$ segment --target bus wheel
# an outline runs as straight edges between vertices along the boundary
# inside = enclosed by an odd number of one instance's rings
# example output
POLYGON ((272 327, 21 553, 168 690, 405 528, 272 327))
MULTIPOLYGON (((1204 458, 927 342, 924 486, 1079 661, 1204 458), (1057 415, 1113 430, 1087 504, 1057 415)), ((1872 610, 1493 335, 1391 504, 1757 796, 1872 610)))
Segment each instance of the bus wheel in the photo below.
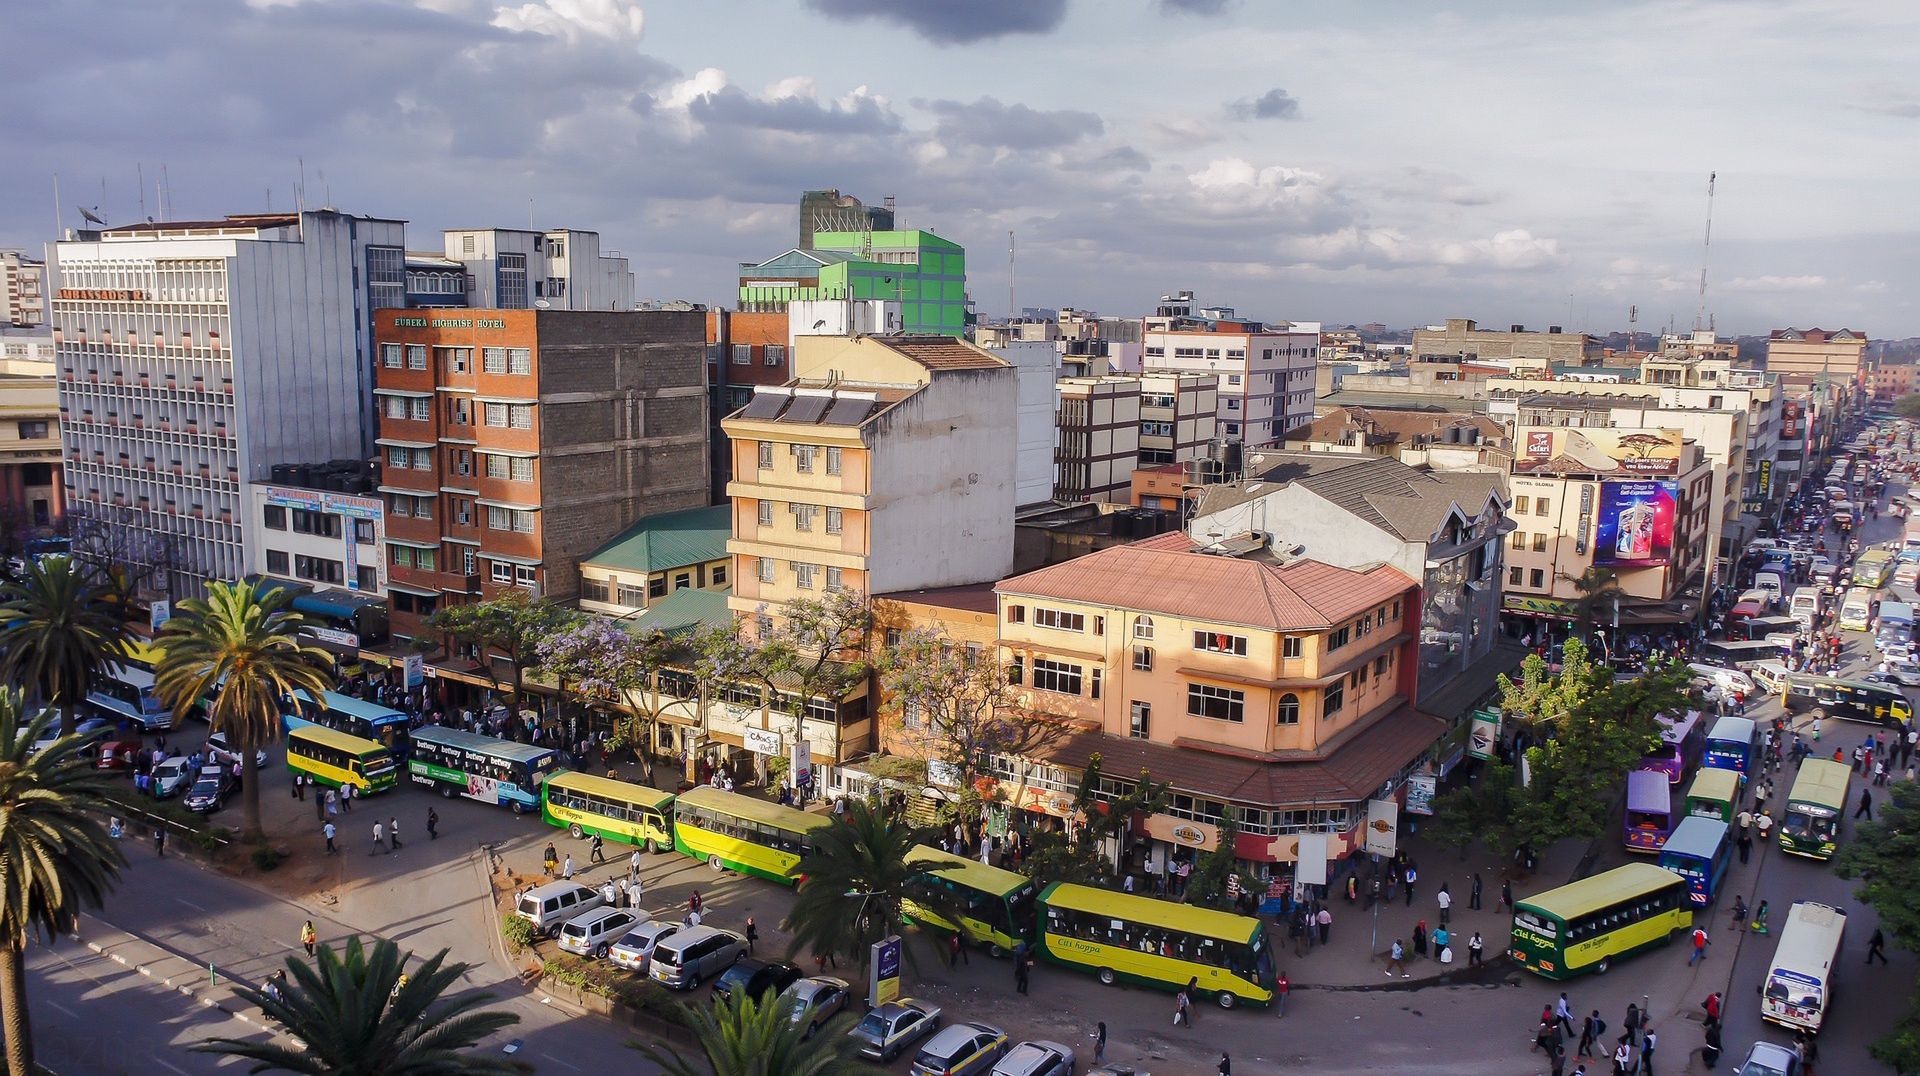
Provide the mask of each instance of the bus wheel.
POLYGON ((1104 985, 1114 985, 1117 979, 1116 973, 1110 968, 1100 968, 1097 974, 1098 980, 1104 985))
POLYGON ((515 815, 523 815, 529 810, 528 806, 522 802, 515 800, 510 802, 510 810, 515 815))
POLYGON ((1594 974, 1599 975, 1604 975, 1610 968, 1611 961, 1609 957, 1600 960, 1594 967, 1594 974))
POLYGON ((708 865, 716 872, 722 871, 724 868, 720 858, 715 854, 710 854, 708 858, 708 865))
POLYGON ((1223 990, 1216 995, 1217 1004, 1223 1009, 1232 1009, 1237 1002, 1237 996, 1229 990, 1223 990))
POLYGON ((645 851, 650 855, 657 854, 659 850, 657 839, 651 838, 646 838, 644 845, 645 851))
POLYGON ((585 835, 583 829, 578 823, 569 825, 569 833, 575 840, 582 839, 585 835))
POLYGON ((455 797, 456 793, 453 785, 443 785, 441 789, 441 795, 446 799, 450 800, 455 797))

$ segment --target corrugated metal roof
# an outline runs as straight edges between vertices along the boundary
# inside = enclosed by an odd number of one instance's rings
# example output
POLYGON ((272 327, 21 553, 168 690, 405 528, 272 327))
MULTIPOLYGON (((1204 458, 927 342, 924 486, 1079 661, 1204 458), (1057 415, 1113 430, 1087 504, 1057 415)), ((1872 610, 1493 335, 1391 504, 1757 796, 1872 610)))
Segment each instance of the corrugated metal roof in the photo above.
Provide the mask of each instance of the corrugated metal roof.
POLYGON ((630 631, 643 632, 650 631, 677 632, 700 626, 724 627, 732 618, 727 603, 729 591, 706 590, 689 587, 674 591, 648 608, 639 615, 621 623, 630 631))
POLYGON ((656 572, 724 558, 731 529, 731 505, 721 504, 712 506, 644 517, 584 558, 580 563, 629 571, 656 572))
POLYGON ((984 349, 955 338, 939 336, 921 336, 917 337, 873 337, 874 340, 931 370, 989 369, 1007 367, 1011 364, 984 349))

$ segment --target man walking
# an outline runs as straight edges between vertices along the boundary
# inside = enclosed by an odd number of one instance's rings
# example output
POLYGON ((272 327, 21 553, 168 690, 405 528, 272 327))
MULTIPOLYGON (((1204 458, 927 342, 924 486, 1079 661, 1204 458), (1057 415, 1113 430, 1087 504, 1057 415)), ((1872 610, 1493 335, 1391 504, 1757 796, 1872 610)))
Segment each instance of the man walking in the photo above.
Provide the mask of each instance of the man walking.
POLYGON ((1576 1052, 1577 1057, 1590 1058, 1594 1056, 1592 1052, 1596 1043, 1604 1033, 1606 1026, 1596 1009, 1583 1022, 1583 1026, 1576 1052))
POLYGON ((571 881, 574 873, 574 867, 570 851, 565 857, 562 867, 561 879, 571 881))
POLYGON ((322 826, 326 844, 325 854, 330 855, 338 854, 335 842, 336 830, 334 823, 329 821, 322 826))
POLYGON ((429 834, 431 841, 437 839, 437 831, 438 817, 437 812, 434 808, 430 807, 426 817, 426 828, 429 834))
POLYGON ((1017 954, 1015 963, 1016 989, 1017 993, 1024 995, 1029 994, 1030 972, 1032 965, 1032 958, 1024 948, 1017 954))
POLYGON ((640 874, 641 858, 642 853, 640 849, 636 848, 629 858, 629 880, 632 882, 637 882, 640 874))
POLYGON ((1484 944, 1480 931, 1474 931, 1468 945, 1469 951, 1469 967, 1481 966, 1484 944))
POLYGON ((397 816, 390 817, 388 828, 389 840, 392 851, 397 851, 401 848, 401 844, 398 834, 398 829, 397 816))
MULTIPOLYGON (((376 819, 373 825, 373 841, 375 846, 383 854, 389 853, 385 843, 385 829, 383 823, 376 819)), ((369 855, 375 854, 370 848, 369 855)))
POLYGON ((1565 1034, 1572 1035, 1574 1031, 1571 1022, 1570 1006, 1567 993, 1561 992, 1555 1004, 1554 1013, 1554 1018, 1558 1027, 1564 1030, 1565 1034))
POLYGON ((1330 933, 1332 921, 1331 911, 1327 907, 1322 906, 1316 916, 1315 921, 1318 929, 1319 941, 1321 945, 1326 945, 1330 940, 1330 933))
POLYGON ((1482 879, 1480 874, 1476 872, 1472 876, 1468 906, 1470 910, 1482 910, 1482 879))
POLYGON ((302 774, 296 772, 292 778, 290 791, 292 798, 299 800, 304 800, 302 778, 302 774))
POLYGON ((1653 1076, 1653 1061, 1656 1050, 1657 1036, 1651 1024, 1646 1024, 1642 1030, 1639 1076, 1653 1076))
POLYGON ((1750 832, 1744 828, 1738 833, 1737 844, 1739 859, 1742 864, 1748 864, 1753 841, 1750 832))
POLYGON ((1889 963, 1885 954, 1885 938, 1882 929, 1877 927, 1870 938, 1866 963, 1870 966, 1877 957, 1883 965, 1889 963))
POLYGON ((1709 938, 1703 927, 1696 926, 1691 935, 1692 945, 1692 951, 1689 961, 1689 967, 1705 959, 1709 938))
POLYGON ((1404 877, 1406 906, 1411 907, 1415 897, 1415 885, 1418 876, 1416 866, 1410 860, 1406 868, 1404 877))
POLYGON ((603 847, 603 839, 601 834, 595 833, 591 839, 590 848, 590 863, 604 863, 605 859, 603 847))
POLYGON ((1439 912, 1439 924, 1444 927, 1450 923, 1450 911, 1452 900, 1448 885, 1444 882, 1438 891, 1436 896, 1439 912))
POLYGON ((1402 977, 1411 977, 1404 969, 1405 950, 1401 941, 1396 938, 1391 945, 1390 956, 1386 970, 1386 975, 1391 978, 1397 969, 1402 977))
POLYGON ((1094 1064, 1099 1065, 1104 1064, 1105 1060, 1104 1056, 1107 1037, 1107 1027, 1103 1020, 1096 1025, 1094 1052, 1094 1064))
POLYGON ((1862 788, 1860 800, 1852 818, 1858 819, 1864 814, 1868 821, 1872 821, 1872 802, 1870 790, 1862 788))

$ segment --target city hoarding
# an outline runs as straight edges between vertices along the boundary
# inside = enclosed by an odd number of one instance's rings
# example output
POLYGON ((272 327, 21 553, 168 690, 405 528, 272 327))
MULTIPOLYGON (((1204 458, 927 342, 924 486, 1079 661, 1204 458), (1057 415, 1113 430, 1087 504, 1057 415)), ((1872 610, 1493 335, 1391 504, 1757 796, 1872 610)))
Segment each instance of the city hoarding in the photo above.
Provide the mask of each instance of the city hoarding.
POLYGON ((1514 471, 1518 474, 1586 474, 1632 476, 1671 476, 1678 475, 1683 438, 1680 430, 1637 428, 1559 428, 1523 427, 1518 432, 1514 471))
POLYGON ((1602 483, 1593 561, 1595 565, 1629 569, 1667 565, 1672 560, 1680 485, 1673 481, 1651 481, 1635 482, 1611 481, 1602 483))

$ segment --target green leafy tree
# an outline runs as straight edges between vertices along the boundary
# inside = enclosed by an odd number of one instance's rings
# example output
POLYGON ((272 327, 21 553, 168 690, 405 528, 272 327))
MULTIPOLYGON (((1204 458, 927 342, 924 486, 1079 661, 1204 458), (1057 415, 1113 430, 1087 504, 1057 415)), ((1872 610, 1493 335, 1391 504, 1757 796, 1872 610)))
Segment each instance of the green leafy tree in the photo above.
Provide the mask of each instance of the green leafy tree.
POLYGON ((1434 819, 1424 828, 1427 838, 1443 846, 1458 848, 1463 852, 1477 840, 1502 860, 1508 859, 1521 843, 1516 822, 1516 812, 1524 794, 1517 784, 1513 767, 1494 758, 1483 763, 1473 782, 1442 792, 1434 801, 1434 819))
POLYGON ((1222 909, 1230 908, 1232 899, 1229 893, 1228 879, 1235 872, 1237 856, 1235 849, 1238 831, 1237 819, 1234 810, 1226 808, 1218 828, 1219 838, 1214 848, 1201 853, 1188 880, 1185 898, 1187 903, 1222 909))
MULTIPOLYGON (((763 691, 763 706, 770 712, 778 703, 792 720, 792 736, 795 743, 805 738, 804 722, 808 700, 818 698, 834 704, 866 679, 870 667, 864 657, 864 644, 873 616, 866 598, 846 590, 833 590, 818 598, 797 598, 764 614, 772 622, 745 641, 737 678, 757 682, 763 691)), ((830 755, 841 758, 840 722, 833 721, 830 755)))
POLYGON ((1920 394, 1905 396, 1896 401, 1893 406, 1895 413, 1905 418, 1914 419, 1920 419, 1920 394))
POLYGON ((1578 638, 1570 638, 1563 644, 1561 666, 1557 672, 1537 654, 1529 654, 1522 663, 1520 680, 1516 681, 1503 674, 1498 681, 1502 697, 1501 708, 1506 715, 1538 731, 1561 720, 1602 688, 1611 679, 1606 671, 1592 664, 1585 645, 1578 638))
POLYGON ((1154 781, 1144 768, 1133 782, 1115 781, 1116 795, 1104 800, 1097 795, 1103 776, 1103 757, 1095 751, 1084 768, 1073 803, 1073 817, 1064 832, 1040 831, 1032 835, 1032 851, 1021 861, 1020 870, 1042 885, 1058 881, 1095 885, 1109 884, 1114 878, 1115 862, 1104 850, 1106 843, 1123 835, 1137 815, 1164 812, 1171 797, 1171 783, 1154 781))
MULTIPOLYGON (((1878 924, 1897 945, 1909 950, 1920 948, 1920 784, 1901 780, 1891 785, 1878 805, 1876 820, 1857 826, 1853 838, 1842 847, 1834 862, 1839 877, 1862 882, 1854 896, 1874 909, 1878 924)), ((1920 1000, 1918 992, 1907 1013, 1869 1047, 1873 1057, 1906 1076, 1920 1072, 1920 1007, 1914 1007, 1920 1000)))
POLYGON ((540 669, 558 678, 564 695, 569 684, 576 693, 607 708, 614 717, 610 748, 633 747, 641 759, 649 781, 653 780, 653 729, 672 706, 694 707, 696 700, 679 698, 662 690, 661 675, 671 669, 689 664, 701 645, 696 638, 655 630, 629 631, 608 617, 588 616, 563 627, 537 644, 540 669))
POLYGON ((280 739, 284 701, 298 690, 320 705, 334 683, 331 654, 321 648, 303 643, 299 634, 305 618, 290 609, 291 591, 276 587, 260 590, 255 584, 214 582, 207 584, 207 597, 182 600, 177 613, 162 631, 163 654, 155 673, 155 691, 179 717, 207 699, 210 728, 226 733, 231 747, 240 755, 242 769, 243 837, 257 841, 263 837, 256 751, 280 739))
POLYGON ((684 1005, 685 1019, 696 1036, 705 1066, 658 1045, 630 1043, 669 1076, 823 1076, 870 1071, 857 1062, 857 1044, 845 1034, 854 1018, 845 1012, 834 1017, 809 1037, 807 1025, 791 1023, 777 1000, 770 997, 763 1003, 746 990, 735 990, 725 999, 716 998, 712 1005, 684 1005))
POLYGON ((536 599, 516 587, 488 600, 458 605, 444 605, 428 618, 427 626, 475 654, 496 695, 507 694, 515 710, 521 709, 525 673, 537 660, 538 643, 566 627, 579 614, 548 601, 536 599), (510 679, 500 680, 488 652, 496 651, 507 659, 510 679))
POLYGON ((1614 681, 1599 672, 1598 686, 1549 723, 1547 739, 1525 752, 1527 785, 1523 793, 1511 804, 1518 843, 1541 847, 1561 838, 1591 839, 1603 833, 1614 797, 1625 774, 1658 743, 1657 715, 1678 713, 1687 706, 1685 667, 1665 665, 1648 669, 1635 679, 1614 681))
POLYGON ((0 1024, 9 1076, 26 1076, 39 1070, 34 1065, 25 972, 25 948, 34 937, 49 941, 73 931, 82 908, 99 908, 126 862, 101 820, 114 809, 106 797, 106 780, 87 758, 91 739, 68 734, 37 752, 31 747, 55 721, 51 710, 27 717, 22 696, 14 689, 0 689, 0 929, 0 1024))
POLYGON ((125 623, 115 612, 104 591, 72 557, 58 555, 43 557, 29 566, 23 579, 0 585, 0 681, 31 691, 39 702, 58 708, 62 735, 73 732, 80 706, 93 680, 126 655, 129 634, 125 623))
MULTIPOLYGON (((852 801, 840 823, 819 830, 798 871, 804 878, 785 925, 790 932, 789 957, 805 950, 860 962, 870 946, 898 930, 914 879, 936 863, 912 852, 920 838, 902 816, 876 809, 863 801, 852 801)), ((937 913, 958 911, 936 893, 913 893, 915 901, 937 913)))
POLYGON ((480 1011, 495 995, 482 992, 451 998, 442 996, 471 970, 471 964, 447 963, 445 948, 418 965, 410 976, 403 973, 407 956, 391 941, 377 940, 368 952, 357 937, 348 938, 343 955, 322 944, 312 964, 293 956, 285 961, 288 974, 275 991, 236 986, 234 991, 279 1024, 304 1047, 299 1050, 276 1041, 214 1038, 193 1047, 194 1051, 232 1056, 255 1062, 252 1072, 275 1071, 330 1076, 485 1076, 532 1071, 530 1066, 508 1058, 475 1054, 474 1049, 484 1038, 519 1022, 518 1015, 500 1011, 480 1011))

